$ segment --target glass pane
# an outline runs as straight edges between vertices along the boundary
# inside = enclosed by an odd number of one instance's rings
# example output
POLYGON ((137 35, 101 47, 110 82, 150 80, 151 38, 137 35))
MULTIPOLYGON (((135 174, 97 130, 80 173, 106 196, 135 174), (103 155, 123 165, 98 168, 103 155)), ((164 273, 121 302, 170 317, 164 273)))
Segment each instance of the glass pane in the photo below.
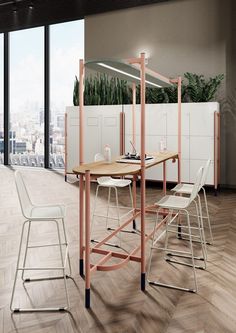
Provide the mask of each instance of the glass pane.
POLYGON ((73 106, 73 90, 75 75, 79 75, 79 59, 84 58, 84 21, 80 20, 61 24, 52 25, 50 28, 50 91, 50 107, 51 111, 50 122, 50 166, 53 168, 64 168, 65 135, 64 124, 66 106, 73 106))
POLYGON ((40 28, 29 29, 10 33, 10 163, 14 165, 44 166, 44 30, 41 26, 40 28))
POLYGON ((3 164, 4 142, 4 138, 3 123, 3 34, 0 34, 0 164, 3 164))

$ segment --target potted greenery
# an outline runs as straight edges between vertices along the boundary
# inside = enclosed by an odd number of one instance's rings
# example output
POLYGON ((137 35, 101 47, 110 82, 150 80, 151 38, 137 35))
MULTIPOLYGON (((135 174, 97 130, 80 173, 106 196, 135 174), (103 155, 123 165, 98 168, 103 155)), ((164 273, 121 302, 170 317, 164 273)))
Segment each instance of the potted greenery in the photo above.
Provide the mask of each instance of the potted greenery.
MULTIPOLYGON (((128 104, 132 104, 132 91, 131 87, 127 81, 112 77, 109 77, 105 74, 97 74, 85 79, 85 92, 84 96, 85 100, 85 105, 107 105, 128 104)), ((182 87, 182 101, 195 103, 212 101, 215 97, 217 91, 224 77, 223 73, 215 76, 216 77, 211 77, 207 80, 202 75, 186 72, 184 75, 185 80, 183 80, 182 87)), ((160 88, 155 88, 147 87, 146 92, 146 104, 171 103, 177 103, 177 88, 174 84, 172 87, 160 88)), ((75 106, 79 104, 78 92, 79 84, 77 76, 74 83, 73 102, 75 106)), ((140 86, 137 86, 137 103, 140 103, 140 86)))

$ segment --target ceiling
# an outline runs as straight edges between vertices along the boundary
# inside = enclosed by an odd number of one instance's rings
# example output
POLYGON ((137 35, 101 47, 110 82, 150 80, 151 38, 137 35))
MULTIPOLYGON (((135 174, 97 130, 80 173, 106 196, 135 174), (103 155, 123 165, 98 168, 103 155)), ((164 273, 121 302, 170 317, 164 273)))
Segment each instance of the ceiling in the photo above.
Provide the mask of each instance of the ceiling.
POLYGON ((79 19, 83 19, 85 16, 116 10, 158 3, 171 0, 0 0, 0 32, 4 32, 39 26, 69 21, 79 19), (28 8, 33 3, 33 9, 28 8))

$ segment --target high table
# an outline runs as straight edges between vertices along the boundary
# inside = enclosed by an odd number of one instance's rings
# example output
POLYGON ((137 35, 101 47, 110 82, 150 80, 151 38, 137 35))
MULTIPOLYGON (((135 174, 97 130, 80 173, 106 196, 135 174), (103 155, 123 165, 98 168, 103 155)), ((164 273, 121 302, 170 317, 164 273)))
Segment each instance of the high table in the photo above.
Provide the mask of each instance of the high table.
MULTIPOLYGON (((115 270, 120 268, 130 261, 141 262, 141 289, 145 291, 145 244, 152 236, 154 231, 147 235, 145 233, 145 221, 141 218, 141 224, 140 237, 141 241, 139 245, 129 253, 123 253, 102 249, 100 247, 129 224, 133 222, 138 216, 144 216, 145 213, 151 212, 151 206, 143 208, 141 204, 141 209, 136 207, 136 182, 139 175, 141 178, 141 165, 132 163, 121 163, 114 161, 110 163, 103 161, 102 161, 79 165, 73 169, 74 174, 79 175, 80 186, 79 195, 80 201, 79 224, 80 252, 80 275, 84 276, 84 252, 85 254, 85 307, 90 309, 90 275, 96 271, 106 271, 115 270), (120 226, 94 246, 91 248, 90 239, 90 185, 91 177, 111 176, 116 177, 129 175, 133 177, 133 207, 132 216, 122 223, 120 226), (90 253, 96 253, 104 256, 97 263, 92 265, 90 262, 90 253), (105 265, 112 257, 122 259, 118 264, 109 265, 105 265), (85 222, 85 244, 84 241, 84 220, 85 222), (140 251, 140 256, 135 254, 140 251), (85 203, 85 215, 84 212, 84 201, 85 203), (85 190, 84 187, 84 179, 85 181, 85 190)), ((173 163, 178 157, 178 153, 174 152, 163 152, 159 153, 147 153, 155 158, 150 163, 146 162, 145 169, 150 168, 163 162, 163 192, 166 193, 166 161, 172 159, 173 163)), ((157 225, 157 229, 165 222, 165 218, 157 225)))

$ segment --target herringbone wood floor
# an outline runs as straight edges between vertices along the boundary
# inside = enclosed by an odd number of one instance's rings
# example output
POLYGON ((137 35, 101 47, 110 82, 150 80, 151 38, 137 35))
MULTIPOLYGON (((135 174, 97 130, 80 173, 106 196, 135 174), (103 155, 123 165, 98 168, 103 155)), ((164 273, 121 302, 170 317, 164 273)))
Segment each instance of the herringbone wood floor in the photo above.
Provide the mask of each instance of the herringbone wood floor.
MULTIPOLYGON (((68 280, 71 309, 71 313, 38 313, 11 315, 9 305, 21 229, 24 218, 22 217, 14 183, 13 170, 9 168, 1 167, 0 172, 0 327, 0 333, 18 332, 23 333, 60 333, 69 332, 97 333, 101 332, 122 333, 152 333, 176 333, 180 332, 209 333, 236 332, 236 286, 235 282, 236 266, 236 193, 231 191, 223 191, 215 198, 211 192, 208 194, 215 244, 208 247, 208 266, 206 271, 198 270, 199 294, 193 294, 162 288, 147 286, 145 294, 139 290, 139 264, 130 262, 124 269, 107 273, 97 272, 92 277, 91 310, 84 310, 84 282, 78 273, 78 183, 65 183, 62 175, 51 171, 41 171, 23 169, 23 175, 32 198, 35 203, 61 202, 67 205, 67 215, 66 224, 68 233, 74 280, 68 280)), ((37 282, 26 284, 24 288, 19 277, 16 293, 15 305, 28 306, 46 306, 63 304, 64 298, 62 281, 37 282)), ((163 280, 188 285, 192 284, 191 272, 189 268, 179 265, 171 266, 163 261, 161 256, 158 252, 153 259, 153 277, 158 273, 163 280)), ((42 223, 33 226, 31 241, 35 243, 48 242, 55 240, 55 231, 49 223, 42 223)), ((43 264, 53 265, 58 262, 58 252, 51 248, 37 253, 33 249, 29 254, 29 264, 43 264)), ((123 235, 122 246, 126 249, 131 248, 140 238, 136 235, 123 235)), ((161 195, 161 191, 151 188, 147 190, 148 201, 155 202, 161 195)), ((103 232, 103 222, 99 220, 94 230, 99 238, 103 232)), ((128 204, 126 192, 122 190, 120 202, 128 204)), ((153 219, 149 217, 147 221, 147 228, 153 228, 153 219)), ((100 202, 107 197, 104 190, 100 202)), ((173 243, 179 242, 173 237, 173 243)), ((96 187, 92 186, 93 194, 96 187)), ((147 259, 149 253, 147 244, 147 259)), ((187 246, 183 242, 180 246, 187 246)))

